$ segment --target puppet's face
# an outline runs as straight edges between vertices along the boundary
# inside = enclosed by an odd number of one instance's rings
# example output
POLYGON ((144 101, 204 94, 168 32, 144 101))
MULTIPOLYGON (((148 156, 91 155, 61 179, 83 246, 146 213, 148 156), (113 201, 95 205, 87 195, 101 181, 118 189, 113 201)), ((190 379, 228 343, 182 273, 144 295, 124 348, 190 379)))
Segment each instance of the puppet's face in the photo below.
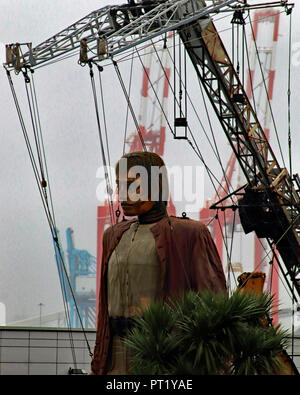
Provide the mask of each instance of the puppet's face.
POLYGON ((141 179, 139 176, 135 177, 129 177, 127 172, 127 177, 123 177, 117 174, 116 180, 118 189, 119 197, 122 197, 121 201, 121 205, 125 216, 138 216, 146 213, 152 209, 154 202, 148 199, 147 195, 143 190, 143 184, 141 179))

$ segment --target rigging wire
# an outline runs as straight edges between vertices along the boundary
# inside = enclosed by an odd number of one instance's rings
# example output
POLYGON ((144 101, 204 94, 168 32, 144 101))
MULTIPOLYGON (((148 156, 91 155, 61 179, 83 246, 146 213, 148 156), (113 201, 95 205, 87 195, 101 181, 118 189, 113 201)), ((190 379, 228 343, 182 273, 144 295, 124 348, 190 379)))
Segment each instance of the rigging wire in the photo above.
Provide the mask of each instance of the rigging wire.
MULTIPOLYGON (((229 263, 229 266, 232 267, 231 262, 232 250, 233 240, 233 236, 232 239, 231 250, 229 254, 227 244, 227 240, 222 231, 222 237, 223 241, 226 246, 228 259, 229 263)), ((161 67, 164 71, 164 68, 162 64, 161 63, 160 58, 154 45, 153 43, 154 50, 160 62, 161 66, 161 67)), ((170 86, 173 93, 174 95, 174 91, 173 88, 170 84, 169 80, 168 79, 166 75, 166 80, 167 80, 170 86)), ((223 169, 224 179, 227 181, 224 169, 223 169)), ((186 84, 187 83, 184 83, 184 88, 187 93, 186 84)), ((209 115, 207 109, 207 115, 210 121, 209 115)), ((216 149, 218 150, 217 144, 215 142, 216 149)), ((236 284, 236 279, 234 274, 234 280, 236 284)), ((174 65, 176 70, 178 73, 176 65, 174 65)), ((205 133, 207 137, 207 135, 204 128, 203 128, 205 133)), ((203 126, 200 119, 201 126, 204 127, 203 126)), ((211 222, 214 218, 214 217, 209 221, 211 222)), ((221 167, 223 168, 222 163, 221 162, 221 167)), ((172 58, 170 54, 168 55, 172 58)), ((198 115, 196 111, 194 112, 198 115)), ((190 100, 192 104, 193 104, 191 100, 190 100)), ((209 143, 210 141, 208 137, 209 143)), ((217 194, 218 192, 216 188, 217 194)), ((175 63, 174 60, 173 63, 175 63)), ((200 86, 201 88, 201 83, 200 86)), ((234 220, 235 222, 235 217, 234 220)))
MULTIPOLYGON (((128 61, 128 57, 136 50, 133 48, 129 48, 131 49, 126 50, 120 54, 116 55, 116 57, 121 57, 117 59, 119 64, 120 63, 124 61, 128 61)), ((220 34, 226 32, 232 29, 231 26, 230 28, 226 28, 218 30, 219 35, 220 34)), ((229 16, 231 15, 225 15, 227 16, 213 20, 216 22, 222 19, 231 17, 229 16)), ((158 38, 156 42, 158 43, 164 41, 164 38, 158 38)), ((192 43, 198 39, 191 39, 186 42, 191 43, 192 43)), ((146 48, 150 46, 152 44, 145 44, 142 48, 146 48)), ((267 17, 263 17, 259 19, 261 20, 269 18, 267 17)), ((251 22, 245 22, 245 25, 242 26, 246 27, 244 26, 248 24, 251 22)), ((198 22, 194 22, 191 26, 198 24, 196 23, 198 22)), ((173 44, 171 47, 171 44, 169 48, 172 48, 173 44)), ((281 11, 280 14, 285 12, 281 11)), ((107 64, 108 67, 111 64, 107 64)), ((247 18, 246 16, 245 21, 247 18)), ((179 44, 175 45, 178 46, 179 44)))
MULTIPOLYGON (((49 186, 49 179, 47 183, 45 176, 44 169, 44 165, 43 161, 47 158, 43 157, 41 146, 42 144, 42 133, 39 114, 36 95, 34 95, 31 82, 33 77, 33 72, 31 80, 28 76, 26 68, 23 74, 25 83, 25 87, 29 109, 32 126, 36 148, 39 166, 40 166, 40 178, 39 178, 45 202, 45 206, 47 207, 49 217, 53 219, 53 225, 55 230, 55 220, 51 215, 48 202, 47 191, 46 187, 49 186), (29 84, 29 90, 27 89, 29 84)), ((65 282, 61 276, 60 281, 62 288, 63 298, 63 302, 65 310, 66 320, 69 328, 71 327, 70 320, 70 313, 68 307, 66 294, 67 294, 65 282)), ((70 340, 73 359, 75 367, 77 367, 76 356, 74 346, 73 337, 70 331, 70 340)), ((55 251, 56 257, 60 248, 56 240, 58 241, 57 235, 52 235, 55 243, 55 251)), ((61 268, 63 262, 60 257, 59 261, 58 268, 60 276, 63 275, 61 268)))
MULTIPOLYGON (((52 229, 53 225, 51 222, 51 217, 49 217, 49 213, 47 209, 45 199, 44 201, 44 196, 41 185, 36 164, 30 143, 27 132, 25 124, 19 104, 14 87, 11 77, 9 72, 7 72, 7 75, 15 104, 20 122, 23 134, 28 151, 30 159, 34 172, 34 176, 35 176, 42 201, 48 222, 52 233, 52 229)), ((25 84, 29 82, 28 78, 25 80, 25 84)), ((64 298, 64 292, 62 288, 63 296, 63 300, 64 298)), ((76 361, 74 358, 74 363, 76 366, 76 361)), ((72 345, 72 341, 71 339, 71 343, 72 345)))
MULTIPOLYGON (((105 171, 105 175, 106 187, 109 199, 108 207, 109 205, 109 211, 110 223, 112 227, 112 233, 114 234, 115 231, 114 226, 116 221, 113 204, 112 193, 112 189, 108 175, 107 170, 107 162, 105 154, 104 145, 102 134, 98 104, 97 92, 94 77, 93 66, 92 62, 89 62, 91 84, 95 110, 97 122, 98 133, 100 145, 102 156, 102 160, 105 171)), ((120 272, 121 268, 119 255, 117 249, 115 249, 115 254, 117 263, 118 277, 119 281, 121 281, 121 277, 120 272)), ((125 300, 122 287, 120 285, 121 299, 122 303, 125 303, 125 300)), ((103 102, 104 102, 103 90, 101 88, 101 94, 103 102)), ((105 110, 104 103, 102 108, 104 113, 103 115, 105 118, 105 110)), ((101 78, 100 75, 99 73, 99 78, 101 78)), ((118 220, 117 212, 116 215, 118 220)), ((99 67, 98 69, 100 74, 99 67)))
POLYGON ((292 148, 291 127, 291 62, 292 52, 291 54, 292 48, 292 13, 290 13, 289 28, 289 39, 288 60, 288 89, 287 93, 288 101, 288 141, 289 163, 289 167, 290 175, 292 176, 292 148))
MULTIPOLYGON (((288 63, 289 61, 288 70, 288 93, 287 91, 288 99, 288 137, 289 159, 289 168, 290 174, 292 177, 292 171, 291 148, 291 136, 290 131, 291 133, 290 124, 290 108, 291 86, 291 13, 290 15, 289 38, 289 46, 288 63)), ((254 38, 254 33, 249 11, 248 11, 251 30, 254 41, 256 52, 261 73, 263 79, 263 83, 267 98, 270 111, 274 127, 279 148, 281 156, 284 165, 285 167, 285 163, 279 138, 275 121, 274 116, 267 89, 264 75, 263 73, 261 61, 259 56, 257 47, 256 42, 254 38)), ((292 340, 293 338, 292 347, 292 358, 294 353, 294 304, 296 299, 294 291, 294 282, 290 287, 292 307, 292 340)), ((293 205, 291 208, 291 216, 293 221, 293 205)), ((287 231, 290 227, 285 231, 280 240, 287 231)), ((277 240, 276 244, 279 242, 277 240)), ((292 183, 291 186, 292 189, 292 183)), ((292 191, 291 194, 292 197, 292 191)))
MULTIPOLYGON (((206 163, 198 146, 198 145, 190 128, 189 125, 187 127, 192 137, 193 141, 193 143, 189 138, 185 138, 190 145, 203 164, 207 171, 209 177, 215 189, 217 192, 217 188, 212 180, 213 177, 215 179, 218 184, 222 187, 220 183, 217 178, 209 168, 206 163), (194 141, 194 146, 193 144, 194 141)), ((155 95, 163 115, 174 138, 176 135, 171 125, 170 124, 169 120, 159 99, 156 91, 153 86, 153 84, 145 67, 139 54, 139 52, 137 52, 144 71, 146 75, 152 89, 152 90, 155 95)), ((171 88, 173 93, 174 92, 173 88, 171 88)), ((167 78, 168 83, 170 84, 170 83, 167 78)))
POLYGON ((108 137, 108 133, 106 119, 105 111, 104 98, 102 82, 101 73, 102 69, 98 66, 99 85, 100 87, 101 99, 102 111, 104 127, 105 137, 106 143, 106 147, 108 162, 109 170, 111 165, 109 146, 108 137))
MULTIPOLYGON (((72 289, 62 254, 55 225, 50 210, 46 191, 47 183, 43 183, 44 178, 40 178, 39 172, 26 127, 12 79, 9 71, 7 71, 7 75, 13 98, 16 108, 21 127, 32 167, 42 201, 47 220, 56 249, 60 257, 61 267, 64 271, 64 278, 67 280, 69 288, 73 298, 75 306, 83 331, 84 336, 91 356, 92 355, 79 312, 74 293, 72 289)), ((26 89, 28 102, 30 110, 32 125, 35 134, 36 121, 34 118, 34 113, 31 107, 34 100, 30 97, 28 89, 26 89)), ((24 76, 25 86, 32 82, 26 73, 24 76)), ((37 144, 38 150, 38 161, 41 167, 41 152, 39 149, 39 144, 37 144)), ((70 340, 71 344, 73 344, 72 334, 70 325, 68 325, 70 340)), ((65 302, 65 300, 66 290, 62 287, 63 299, 65 302)), ((66 319, 69 324, 70 317, 66 309, 66 319)), ((76 367, 76 357, 74 352, 73 355, 74 364, 76 367)), ((35 135, 36 143, 38 138, 35 135)), ((75 349, 72 346, 72 351, 75 349)))
MULTIPOLYGON (((129 106, 130 105, 127 105, 126 114, 124 131, 123 148, 123 156, 125 153, 125 149, 127 133, 128 125, 129 106)), ((129 85, 128 94, 129 98, 130 98, 132 83, 133 68, 134 52, 132 51, 131 63, 130 72, 129 85)))
MULTIPOLYGON (((210 130, 213 140, 215 148, 218 161, 220 165, 223 176, 226 183, 226 188, 227 186, 229 192, 231 188, 232 190, 232 185, 230 180, 227 179, 226 171, 225 171, 221 158, 215 136, 215 134, 212 127, 211 117, 210 117, 207 105, 207 102, 204 95, 203 88, 201 82, 198 77, 198 84, 200 87, 202 98, 203 103, 205 107, 205 110, 210 130)), ((231 201, 233 202, 231 195, 230 197, 231 201)), ((224 188, 222 189, 226 192, 227 192, 224 188)), ((219 193, 218 196, 220 198, 219 193)))
MULTIPOLYGON (((217 145, 215 142, 216 153, 213 146, 208 136, 194 105, 186 88, 185 84, 183 84, 186 93, 190 103, 204 133, 208 141, 210 146, 221 166, 223 170, 223 174, 226 179, 226 177, 221 160, 218 151, 217 145)), ((224 189, 223 185, 219 182, 217 178, 209 168, 206 164, 202 155, 192 132, 188 125, 188 129, 191 135, 192 139, 198 150, 198 154, 192 142, 188 139, 187 139, 192 148, 196 153, 199 158, 204 165, 207 171, 209 176, 211 175, 216 181, 220 187, 224 189)), ((152 43, 154 50, 162 68, 164 72, 166 80, 168 83, 169 87, 173 94, 175 98, 177 105, 179 105, 178 100, 175 94, 175 88, 171 84, 162 64, 154 44, 152 43)), ((175 61, 172 57, 168 47, 166 48, 171 59, 176 73, 179 72, 176 66, 175 61)), ((168 124, 170 130, 175 138, 175 133, 172 128, 163 110, 163 107, 161 106, 162 111, 165 118, 168 124)), ((208 116, 210 122, 209 115, 206 104, 204 101, 207 114, 207 118, 208 116)), ((214 187, 216 193, 218 194, 217 187, 216 189, 215 185, 211 179, 211 181, 214 187)), ((153 87, 154 95, 156 93, 153 87)), ((201 89, 201 84, 199 84, 199 85, 201 89)), ((157 99, 160 105, 158 97, 157 99)), ((150 78, 149 80, 151 85, 150 78)))
MULTIPOLYGON (((292 12, 288 15, 290 16, 289 21, 289 37, 288 60, 288 89, 287 93, 288 109, 288 147, 289 169, 291 178, 293 174, 292 171, 292 149, 291 126, 291 66, 292 34, 292 12)), ((292 349, 291 353, 293 358, 294 355, 294 349, 295 327, 294 323, 295 319, 295 299, 293 296, 292 301, 292 349)), ((291 218, 294 219, 294 213, 293 206, 291 203, 291 218)), ((291 190, 290 192, 292 197, 292 182, 291 185, 291 190)), ((294 290, 294 283, 293 288, 294 290)))
MULTIPOLYGON (((231 267, 231 256, 232 254, 228 252, 227 240, 226 236, 224 236, 223 232, 221 232, 223 241, 226 246, 228 259, 230 263, 231 267)), ((172 86, 171 86, 169 81, 167 77, 166 79, 170 86, 173 93, 174 95, 174 91, 172 86)), ((154 48, 154 49, 156 53, 159 60, 160 60, 159 56, 155 47, 154 48)), ((227 179, 224 171, 223 169, 224 177, 227 183, 227 179)), ((184 88, 187 93, 186 87, 186 84, 184 84, 184 88)), ((174 65, 174 67, 178 73, 176 65, 174 65)), ((215 188, 217 195, 218 193, 218 191, 216 187, 215 188)), ((160 61, 161 66, 163 70, 165 70, 164 69, 160 61)), ((173 58, 173 63, 175 63, 174 59, 173 58)), ((169 52, 169 56, 172 58, 169 52)), ((221 167, 223 168, 222 164, 221 162, 221 167)), ((211 180, 213 185, 214 185, 213 181, 211 180)), ((232 239, 232 245, 233 243, 233 237, 232 239)), ((234 276, 234 278, 236 284, 236 280, 234 276)), ((226 225, 226 220, 225 222, 225 227, 226 225)), ((207 115, 209 118, 208 112, 207 115)), ((172 128, 169 125, 170 129, 172 128)), ((203 158, 202 161, 203 162, 204 162, 203 158)), ((221 183, 220 185, 223 187, 221 183)), ((213 219, 212 217, 211 222, 213 219)), ((150 83, 151 85, 151 80, 150 83)), ((201 88, 201 83, 200 86, 201 88)), ((217 149, 217 144, 216 147, 217 149)), ((232 252, 232 247, 231 250, 232 252)), ((190 143, 191 145, 191 142, 190 143)))
MULTIPOLYGON (((227 176, 225 171, 219 154, 218 147, 216 143, 215 136, 212 127, 212 125, 205 98, 203 92, 201 82, 198 77, 198 81, 202 95, 203 102, 205 106, 206 114, 210 127, 211 132, 215 146, 215 151, 206 132, 199 117, 197 112, 189 95, 188 96, 190 102, 193 108, 202 128, 217 159, 221 167, 223 174, 224 180, 227 186, 228 190, 230 190, 229 184, 232 184, 228 180, 227 176)), ((231 264, 231 256, 228 252, 227 239, 226 234, 224 237, 223 230, 221 233, 223 241, 226 247, 227 251, 227 258, 231 264)), ((220 198, 219 191, 215 186, 211 178, 212 186, 213 184, 214 188, 217 196, 220 198)), ((227 222, 228 221, 224 220, 225 233, 227 233, 226 225, 227 227, 227 222)), ((227 193, 227 192, 222 184, 218 182, 221 188, 227 193)), ((174 67, 177 73, 178 72, 174 59, 174 67)), ((187 91, 186 86, 185 84, 184 88, 186 93, 187 91)), ((190 131, 194 140, 195 143, 194 137, 191 131, 190 131)), ((230 197, 231 201, 232 199, 231 195, 230 197)), ((223 213, 223 214, 225 218, 225 213, 223 213)))
POLYGON ((99 107, 98 103, 97 92, 95 82, 93 68, 93 66, 91 62, 88 63, 89 66, 90 72, 90 76, 93 98, 97 124, 98 134, 99 139, 102 158, 102 160, 104 168, 104 172, 106 183, 107 191, 109 198, 109 204, 111 224, 113 224, 115 220, 113 206, 112 193, 112 189, 109 178, 108 171, 108 165, 105 152, 100 120, 99 107))
MULTIPOLYGON (((44 142, 42 132, 41 122, 40 118, 39 111, 37 111, 38 131, 39 129, 41 148, 41 153, 43 157, 43 161, 45 169, 47 182, 47 186, 49 191, 50 204, 51 208, 51 212, 53 220, 53 224, 56 229, 56 223, 54 209, 52 194, 49 175, 47 162, 46 158, 44 142)), ((34 98, 35 106, 38 110, 38 104, 34 78, 33 74, 32 72, 31 81, 32 79, 33 94, 34 98)))
POLYGON ((277 142, 281 157, 283 163, 285 168, 285 161, 283 155, 278 132, 275 120, 271 103, 269 96, 265 78, 262 67, 262 64, 260 58, 259 53, 256 42, 255 37, 254 31, 251 19, 250 12, 248 11, 249 20, 250 26, 255 48, 257 58, 262 78, 264 88, 267 99, 269 109, 276 136, 277 142))
POLYGON ((117 62, 113 60, 113 64, 122 89, 132 116, 134 122, 144 151, 147 151, 146 145, 145 144, 144 139, 140 130, 140 128, 133 108, 123 80, 117 62))
MULTIPOLYGON (((160 104, 160 102, 156 92, 153 87, 152 81, 151 81, 147 71, 143 64, 141 57, 139 57, 142 65, 149 81, 153 91, 159 104, 160 104)), ((229 262, 232 267, 231 263, 232 247, 231 248, 231 253, 228 252, 227 240, 226 236, 224 236, 223 232, 221 232, 223 241, 226 246, 226 247, 228 259, 229 262)), ((164 111, 163 107, 161 105, 161 109, 165 117, 169 127, 173 135, 175 134, 173 131, 165 114, 164 111)), ((160 58, 154 45, 153 43, 154 49, 154 50, 160 62, 161 67, 164 72, 165 72, 164 68, 161 62, 160 58)), ((174 89, 171 85, 169 79, 168 79, 166 74, 165 73, 166 78, 173 93, 174 95, 174 89)), ((169 53, 169 55, 173 62, 174 66, 177 72, 177 68, 175 64, 174 65, 175 61, 169 53)), ((201 161, 205 164, 204 160, 201 154, 200 149, 199 152, 201 161)), ((186 83, 181 82, 185 90, 185 92, 187 92, 186 87, 186 83)), ((214 184, 213 180, 211 180, 211 181, 215 188, 217 195, 218 191, 214 184)), ((224 177, 227 182, 226 176, 224 171, 224 177)), ((189 143, 192 145, 191 141, 188 139, 189 143)), ((193 135, 190 129, 191 136, 192 135, 193 137, 193 135)), ((233 244, 233 236, 232 238, 232 246, 233 244)), ((236 284, 236 280, 234 276, 234 278, 236 284)), ((195 150, 193 146, 191 147, 195 150)), ((210 116, 207 113, 208 117, 210 116)), ((223 187, 221 183, 220 186, 222 186, 223 187)), ((225 220, 225 224, 226 226, 226 222, 225 220)), ((211 222, 213 219, 212 217, 211 222)), ((175 99, 176 101, 176 96, 175 99)), ((221 165, 222 167, 222 162, 221 165)))
MULTIPOLYGON (((187 92, 186 85, 184 85, 184 88, 187 93, 187 95, 197 118, 211 147, 221 167, 224 179, 226 183, 228 190, 230 190, 230 188, 226 173, 223 166, 220 156, 218 148, 213 130, 211 121, 206 101, 204 96, 202 87, 201 82, 198 77, 198 81, 202 95, 203 102, 205 107, 206 113, 208 120, 215 147, 215 151, 208 136, 199 116, 198 112, 197 112, 188 92, 187 92)), ((174 69, 178 74, 178 70, 175 64, 174 65, 175 61, 173 61, 174 69)), ((217 195, 220 198, 219 192, 216 187, 214 187, 217 195)), ((221 183, 219 183, 219 186, 226 192, 228 191, 226 191, 221 183)), ((174 90, 170 83, 169 84, 171 89, 174 95, 174 90)), ((170 57, 172 58, 168 48, 167 49, 170 57)), ((226 241, 223 237, 225 243, 227 242, 226 241)), ((230 196, 230 197, 232 201, 232 197, 230 196)), ((214 185, 213 181, 212 184, 214 185)), ((213 219, 212 217, 211 222, 213 219)), ((194 139, 193 135, 192 136, 194 139)))
POLYGON ((53 235, 54 244, 57 266, 59 274, 59 279, 62 292, 63 299, 63 303, 64 307, 67 326, 69 329, 69 339, 71 347, 71 351, 74 364, 75 368, 77 368, 77 362, 76 358, 74 342, 71 330, 71 319, 70 312, 67 300, 67 285, 65 281, 65 277, 63 269, 64 264, 63 260, 63 256, 61 252, 61 250, 59 246, 58 238, 53 235))
MULTIPOLYGON (((247 38, 246 32, 245 25, 243 25, 243 41, 246 51, 246 56, 248 71, 249 75, 249 79, 251 91, 253 105, 255 113, 257 114, 256 100, 255 97, 254 91, 253 80, 252 75, 250 71, 251 69, 250 65, 249 52, 247 38)), ((247 18, 251 18, 250 17, 249 13, 247 18)))
MULTIPOLYGON (((113 205, 112 192, 113 194, 112 181, 111 166, 110 153, 109 146, 108 133, 106 119, 105 111, 103 87, 101 73, 104 69, 97 65, 98 71, 99 82, 101 98, 102 109, 102 113, 104 125, 104 129, 106 142, 106 146, 108 162, 109 176, 107 175, 108 182, 107 183, 107 188, 108 196, 110 196, 110 200, 111 212, 113 213, 113 205)), ((111 224, 113 220, 113 214, 111 216, 111 224)), ((96 106, 97 104, 97 99, 95 104, 96 106)), ((105 171, 107 171, 107 167, 106 166, 105 171)))
MULTIPOLYGON (((165 118, 170 130, 174 136, 175 134, 164 111, 163 106, 162 106, 157 94, 156 90, 154 89, 153 84, 150 78, 147 70, 144 65, 141 57, 138 50, 136 49, 137 54, 142 65, 145 75, 146 75, 152 89, 160 106, 162 112, 165 118)), ((192 147, 198 156, 199 154, 200 156, 200 158, 206 167, 208 171, 208 175, 210 176, 210 170, 207 166, 198 147, 197 145, 197 147, 199 152, 197 152, 189 139, 187 139, 189 143, 192 147)), ((169 83, 170 85, 170 83, 167 77, 168 84, 169 83)), ((190 130, 191 135, 193 136, 192 132, 190 130)), ((211 179, 213 186, 214 184, 214 183, 211 179)), ((216 191, 218 190, 215 187, 216 191)), ((162 68, 164 70, 163 65, 162 68)), ((225 240, 223 236, 224 242, 225 240)), ((160 60, 159 56, 158 57, 160 60)), ((216 180, 219 182, 217 179, 216 180)))
MULTIPOLYGON (((236 277, 234 271, 232 267, 232 248, 229 249, 228 244, 228 237, 224 235, 222 225, 220 221, 218 210, 217 209, 217 213, 215 217, 214 217, 218 222, 219 229, 223 240, 226 252, 228 268, 228 277, 230 272, 232 269, 233 279, 234 277, 235 286, 237 286, 237 282, 236 277)), ((231 284, 229 278, 229 276, 227 280, 227 285, 230 291, 231 284)), ((225 213, 226 212, 223 212, 224 218, 224 224, 226 224, 225 213)), ((233 244, 233 238, 232 236, 231 247, 233 244)), ((235 220, 235 212, 234 214, 234 222, 235 220)), ((225 230, 226 232, 226 226, 224 226, 225 230)))

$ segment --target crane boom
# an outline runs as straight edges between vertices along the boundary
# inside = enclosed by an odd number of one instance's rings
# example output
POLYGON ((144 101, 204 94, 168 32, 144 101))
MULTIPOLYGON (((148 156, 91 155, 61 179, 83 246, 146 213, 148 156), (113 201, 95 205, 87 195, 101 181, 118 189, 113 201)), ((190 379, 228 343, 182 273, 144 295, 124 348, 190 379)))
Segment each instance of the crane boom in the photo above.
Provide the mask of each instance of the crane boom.
POLYGON ((178 29, 179 27, 217 11, 234 3, 238 3, 238 0, 224 0, 212 1, 213 4, 206 7, 204 0, 157 0, 153 1, 146 1, 133 5, 107 6, 92 12, 58 33, 33 48, 31 43, 23 44, 27 50, 23 55, 21 49, 22 44, 6 44, 6 62, 5 66, 8 70, 13 69, 19 71, 21 67, 29 67, 33 68, 60 58, 72 53, 80 48, 83 40, 91 52, 89 60, 110 58, 117 54, 169 31, 178 29))

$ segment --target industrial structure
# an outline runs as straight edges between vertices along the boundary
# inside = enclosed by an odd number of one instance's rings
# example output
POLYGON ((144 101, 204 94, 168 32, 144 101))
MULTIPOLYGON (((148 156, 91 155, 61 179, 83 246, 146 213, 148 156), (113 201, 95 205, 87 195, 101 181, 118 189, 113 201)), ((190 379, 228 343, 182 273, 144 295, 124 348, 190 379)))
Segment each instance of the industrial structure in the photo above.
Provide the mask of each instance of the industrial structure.
POLYGON ((81 328, 82 324, 86 328, 95 328, 96 324, 96 258, 89 253, 88 251, 76 249, 74 245, 73 232, 71 228, 67 228, 66 233, 68 270, 63 266, 64 262, 55 245, 56 254, 56 258, 61 286, 62 284, 62 289, 65 294, 65 301, 68 305, 67 308, 67 312, 70 328, 81 328))
MULTIPOLYGON (((262 122, 262 127, 267 139, 270 140, 270 129, 272 125, 271 106, 273 95, 276 65, 276 49, 277 45, 280 19, 280 13, 276 10, 272 8, 265 10, 253 12, 253 24, 250 35, 249 57, 247 60, 246 93, 258 117, 262 122)), ((227 248, 224 254, 224 240, 227 226, 229 232, 240 232, 240 220, 238 210, 232 204, 230 190, 233 184, 237 196, 242 196, 244 192, 241 183, 241 175, 237 173, 235 181, 232 174, 239 172, 236 155, 232 153, 224 171, 223 177, 213 200, 206 201, 206 206, 200 209, 199 219, 208 224, 215 240, 219 254, 223 261, 223 266, 228 273, 235 273, 235 278, 244 271, 242 262, 231 262, 227 248), (216 216, 217 220, 213 221, 216 216)), ((254 258, 252 270, 265 272, 267 276, 266 287, 274 296, 274 305, 278 306, 279 294, 279 278, 278 265, 276 259, 269 266, 269 258, 265 251, 264 240, 254 236, 254 258)), ((239 34, 244 41, 245 27, 245 16, 240 11, 236 11, 231 21, 232 24, 237 26, 235 34, 239 34), (240 25, 242 32, 238 31, 240 25)), ((278 324, 278 313, 274 312, 273 320, 278 324)), ((237 58, 236 62, 239 68, 243 60, 237 58)))

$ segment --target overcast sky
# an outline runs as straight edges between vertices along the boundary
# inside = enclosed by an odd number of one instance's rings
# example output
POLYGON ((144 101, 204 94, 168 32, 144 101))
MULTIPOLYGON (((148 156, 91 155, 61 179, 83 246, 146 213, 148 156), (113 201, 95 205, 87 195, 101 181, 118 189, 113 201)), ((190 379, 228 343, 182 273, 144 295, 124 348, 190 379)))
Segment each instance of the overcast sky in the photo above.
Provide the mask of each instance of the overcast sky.
MULTIPOLYGON (((1 122, 0 167, 1 185, 0 262, 0 300, 7 305, 7 322, 39 314, 39 302, 44 304, 44 313, 62 310, 62 300, 52 242, 23 138, 4 68, 0 74, 0 112, 1 122)), ((99 181, 96 176, 98 167, 102 164, 88 70, 77 65, 77 57, 67 61, 41 68, 35 72, 35 79, 57 224, 64 249, 66 228, 71 227, 74 231, 75 246, 80 249, 87 249, 92 255, 96 255, 97 196, 96 191, 99 181)), ((33 42, 33 47, 91 12, 110 3, 103 0, 0 0, 0 23, 1 63, 4 62, 4 44, 19 42, 33 42)), ((289 18, 285 14, 281 14, 276 61, 276 73, 274 91, 273 110, 285 159, 288 164, 287 147, 288 126, 287 121, 288 43, 289 18)), ((115 74, 112 67, 106 67, 102 75, 104 87, 111 160, 113 166, 122 153, 124 126, 126 111, 125 101, 115 74)), ((291 128, 292 138, 293 172, 300 172, 300 147, 299 128, 300 118, 298 109, 300 77, 300 12, 299 5, 293 11, 292 54, 291 128)), ((168 166, 188 164, 193 166, 200 165, 198 158, 187 144, 173 141, 169 133, 165 148, 165 159, 168 166)), ((133 101, 139 107, 141 81, 141 70, 135 62, 133 101)), ((218 22, 225 45, 230 46, 230 18, 218 22)), ((26 115, 23 80, 21 75, 13 77, 23 110, 26 115)), ((230 150, 218 124, 213 127, 220 132, 221 151, 226 161, 230 154, 230 150)), ((204 192, 205 198, 214 197, 206 174, 204 192)), ((191 83, 191 97, 199 102, 200 90, 191 83)), ((120 66, 126 82, 129 74, 130 61, 120 66)), ((214 170, 214 159, 208 155, 207 162, 210 168, 214 170)), ((201 134, 197 140, 202 149, 205 141, 201 134)), ((178 215, 185 209, 184 204, 178 204, 178 215)), ((278 152, 274 137, 274 151, 278 152)))

